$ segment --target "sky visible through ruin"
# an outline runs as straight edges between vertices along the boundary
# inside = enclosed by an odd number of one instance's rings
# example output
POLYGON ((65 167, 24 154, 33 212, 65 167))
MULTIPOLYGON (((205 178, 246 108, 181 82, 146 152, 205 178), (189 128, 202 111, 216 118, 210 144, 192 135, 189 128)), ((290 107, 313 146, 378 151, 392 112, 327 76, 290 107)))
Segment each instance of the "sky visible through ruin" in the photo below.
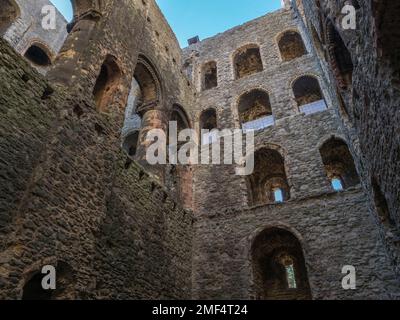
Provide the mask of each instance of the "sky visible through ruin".
MULTIPOLYGON (((265 14, 276 10, 281 7, 281 0, 156 0, 177 36, 181 46, 186 48, 188 39, 197 35, 202 39, 210 37, 265 14)), ((67 0, 50 0, 69 21, 72 19, 72 14, 71 1, 67 0)))

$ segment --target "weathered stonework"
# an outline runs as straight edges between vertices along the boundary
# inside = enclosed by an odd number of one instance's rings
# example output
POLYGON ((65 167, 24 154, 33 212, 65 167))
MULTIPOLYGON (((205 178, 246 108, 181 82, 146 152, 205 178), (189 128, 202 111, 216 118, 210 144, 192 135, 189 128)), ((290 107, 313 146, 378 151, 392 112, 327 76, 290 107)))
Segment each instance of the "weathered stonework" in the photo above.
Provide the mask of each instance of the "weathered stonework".
MULTIPOLYGON (((46 16, 46 11, 42 14, 42 9, 46 6, 53 5, 47 0, 28 1, 20 0, 2 0, 0 4, 3 10, 12 3, 17 7, 17 17, 2 35, 21 55, 25 55, 28 49, 33 45, 39 46, 48 56, 51 62, 55 59, 67 36, 67 32, 66 28, 67 24, 64 17, 56 10, 55 29, 48 30, 44 30, 42 26, 42 22, 46 16)), ((40 72, 45 73, 48 71, 48 66, 42 66, 32 63, 40 72)), ((2 33, 0 29, 0 34, 2 33)))
MULTIPOLYGON (((395 78, 397 66, 387 62, 391 55, 380 55, 370 32, 346 31, 343 36, 355 63, 351 93, 347 91, 349 78, 343 66, 326 62, 324 56, 335 57, 334 31, 328 23, 327 32, 319 28, 319 14, 338 15, 337 1, 322 1, 318 11, 314 1, 285 1, 285 8, 181 49, 173 32, 154 0, 74 0, 74 20, 68 26, 69 34, 46 76, 41 75, 10 46, 10 34, 17 34, 15 24, 8 28, 0 45, 0 298, 11 299, 297 299, 400 299, 398 247, 399 203, 398 111, 395 107, 399 97, 395 78), (256 171, 251 177, 235 175, 236 165, 150 166, 144 159, 149 146, 145 133, 154 128, 167 129, 169 120, 177 121, 179 130, 187 128, 228 129, 238 128, 263 117, 268 118, 268 125, 255 133, 256 171), (47 264, 55 265, 58 273, 58 289, 50 294, 40 291, 37 283, 41 267, 47 264), (342 289, 342 267, 353 264, 357 271, 357 290, 342 289), (332 179, 340 181, 343 191, 334 191, 332 179), (282 191, 282 201, 276 198, 276 191, 282 191), (318 35, 326 44, 315 42, 318 35)), ((373 15, 369 4, 360 7, 360 26, 365 30, 373 15)))

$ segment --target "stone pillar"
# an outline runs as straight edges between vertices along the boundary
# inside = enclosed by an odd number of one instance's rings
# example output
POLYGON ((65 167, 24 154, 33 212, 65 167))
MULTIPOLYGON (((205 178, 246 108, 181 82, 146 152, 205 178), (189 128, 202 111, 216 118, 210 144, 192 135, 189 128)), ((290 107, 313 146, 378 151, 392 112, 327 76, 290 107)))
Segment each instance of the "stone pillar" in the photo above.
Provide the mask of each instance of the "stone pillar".
POLYGON ((69 34, 64 44, 55 61, 53 68, 48 73, 48 77, 51 81, 62 85, 69 86, 75 81, 80 78, 80 74, 82 73, 82 64, 85 59, 82 59, 82 57, 89 46, 91 37, 96 26, 101 17, 100 13, 94 10, 91 10, 78 18, 75 17, 73 22, 68 25, 69 34))
MULTIPOLYGON (((165 165, 150 165, 146 158, 148 147, 154 143, 146 141, 147 136, 150 131, 154 129, 160 129, 164 131, 167 138, 168 132, 168 118, 167 113, 158 106, 147 108, 146 112, 141 112, 142 116, 142 127, 139 135, 139 139, 136 156, 136 160, 147 170, 157 176, 161 180, 159 181, 164 181, 164 175, 165 165)), ((163 152, 167 152, 167 147, 165 142, 161 150, 163 152)))

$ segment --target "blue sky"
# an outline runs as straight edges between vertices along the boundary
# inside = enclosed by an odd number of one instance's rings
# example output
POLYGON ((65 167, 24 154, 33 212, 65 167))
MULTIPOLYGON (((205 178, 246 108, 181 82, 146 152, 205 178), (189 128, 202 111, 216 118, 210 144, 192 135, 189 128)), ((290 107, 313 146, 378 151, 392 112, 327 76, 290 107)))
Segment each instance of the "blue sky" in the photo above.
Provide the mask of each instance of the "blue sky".
MULTIPOLYGON (((157 2, 175 32, 182 47, 187 46, 187 39, 197 35, 202 39, 212 36, 253 19, 280 8, 281 4, 281 0, 157 0, 157 2)), ((52 0, 58 9, 66 16, 67 20, 71 20, 72 14, 71 4, 69 0, 52 0)))

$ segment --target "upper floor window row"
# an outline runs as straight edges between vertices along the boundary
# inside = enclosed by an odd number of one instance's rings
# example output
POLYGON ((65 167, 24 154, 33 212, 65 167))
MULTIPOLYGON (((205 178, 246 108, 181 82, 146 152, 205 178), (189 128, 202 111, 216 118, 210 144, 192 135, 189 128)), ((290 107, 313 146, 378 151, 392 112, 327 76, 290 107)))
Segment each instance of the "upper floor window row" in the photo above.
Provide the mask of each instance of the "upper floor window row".
MULTIPOLYGON (((234 80, 237 80, 250 75, 263 71, 264 67, 261 55, 260 48, 257 44, 250 44, 238 49, 233 55, 234 80)), ((283 62, 291 61, 308 53, 301 36, 297 31, 290 30, 285 32, 278 38, 277 42, 279 49, 281 58, 283 62)), ((201 69, 201 90, 206 90, 214 88, 218 86, 218 69, 216 61, 211 61, 204 64, 201 69)))

